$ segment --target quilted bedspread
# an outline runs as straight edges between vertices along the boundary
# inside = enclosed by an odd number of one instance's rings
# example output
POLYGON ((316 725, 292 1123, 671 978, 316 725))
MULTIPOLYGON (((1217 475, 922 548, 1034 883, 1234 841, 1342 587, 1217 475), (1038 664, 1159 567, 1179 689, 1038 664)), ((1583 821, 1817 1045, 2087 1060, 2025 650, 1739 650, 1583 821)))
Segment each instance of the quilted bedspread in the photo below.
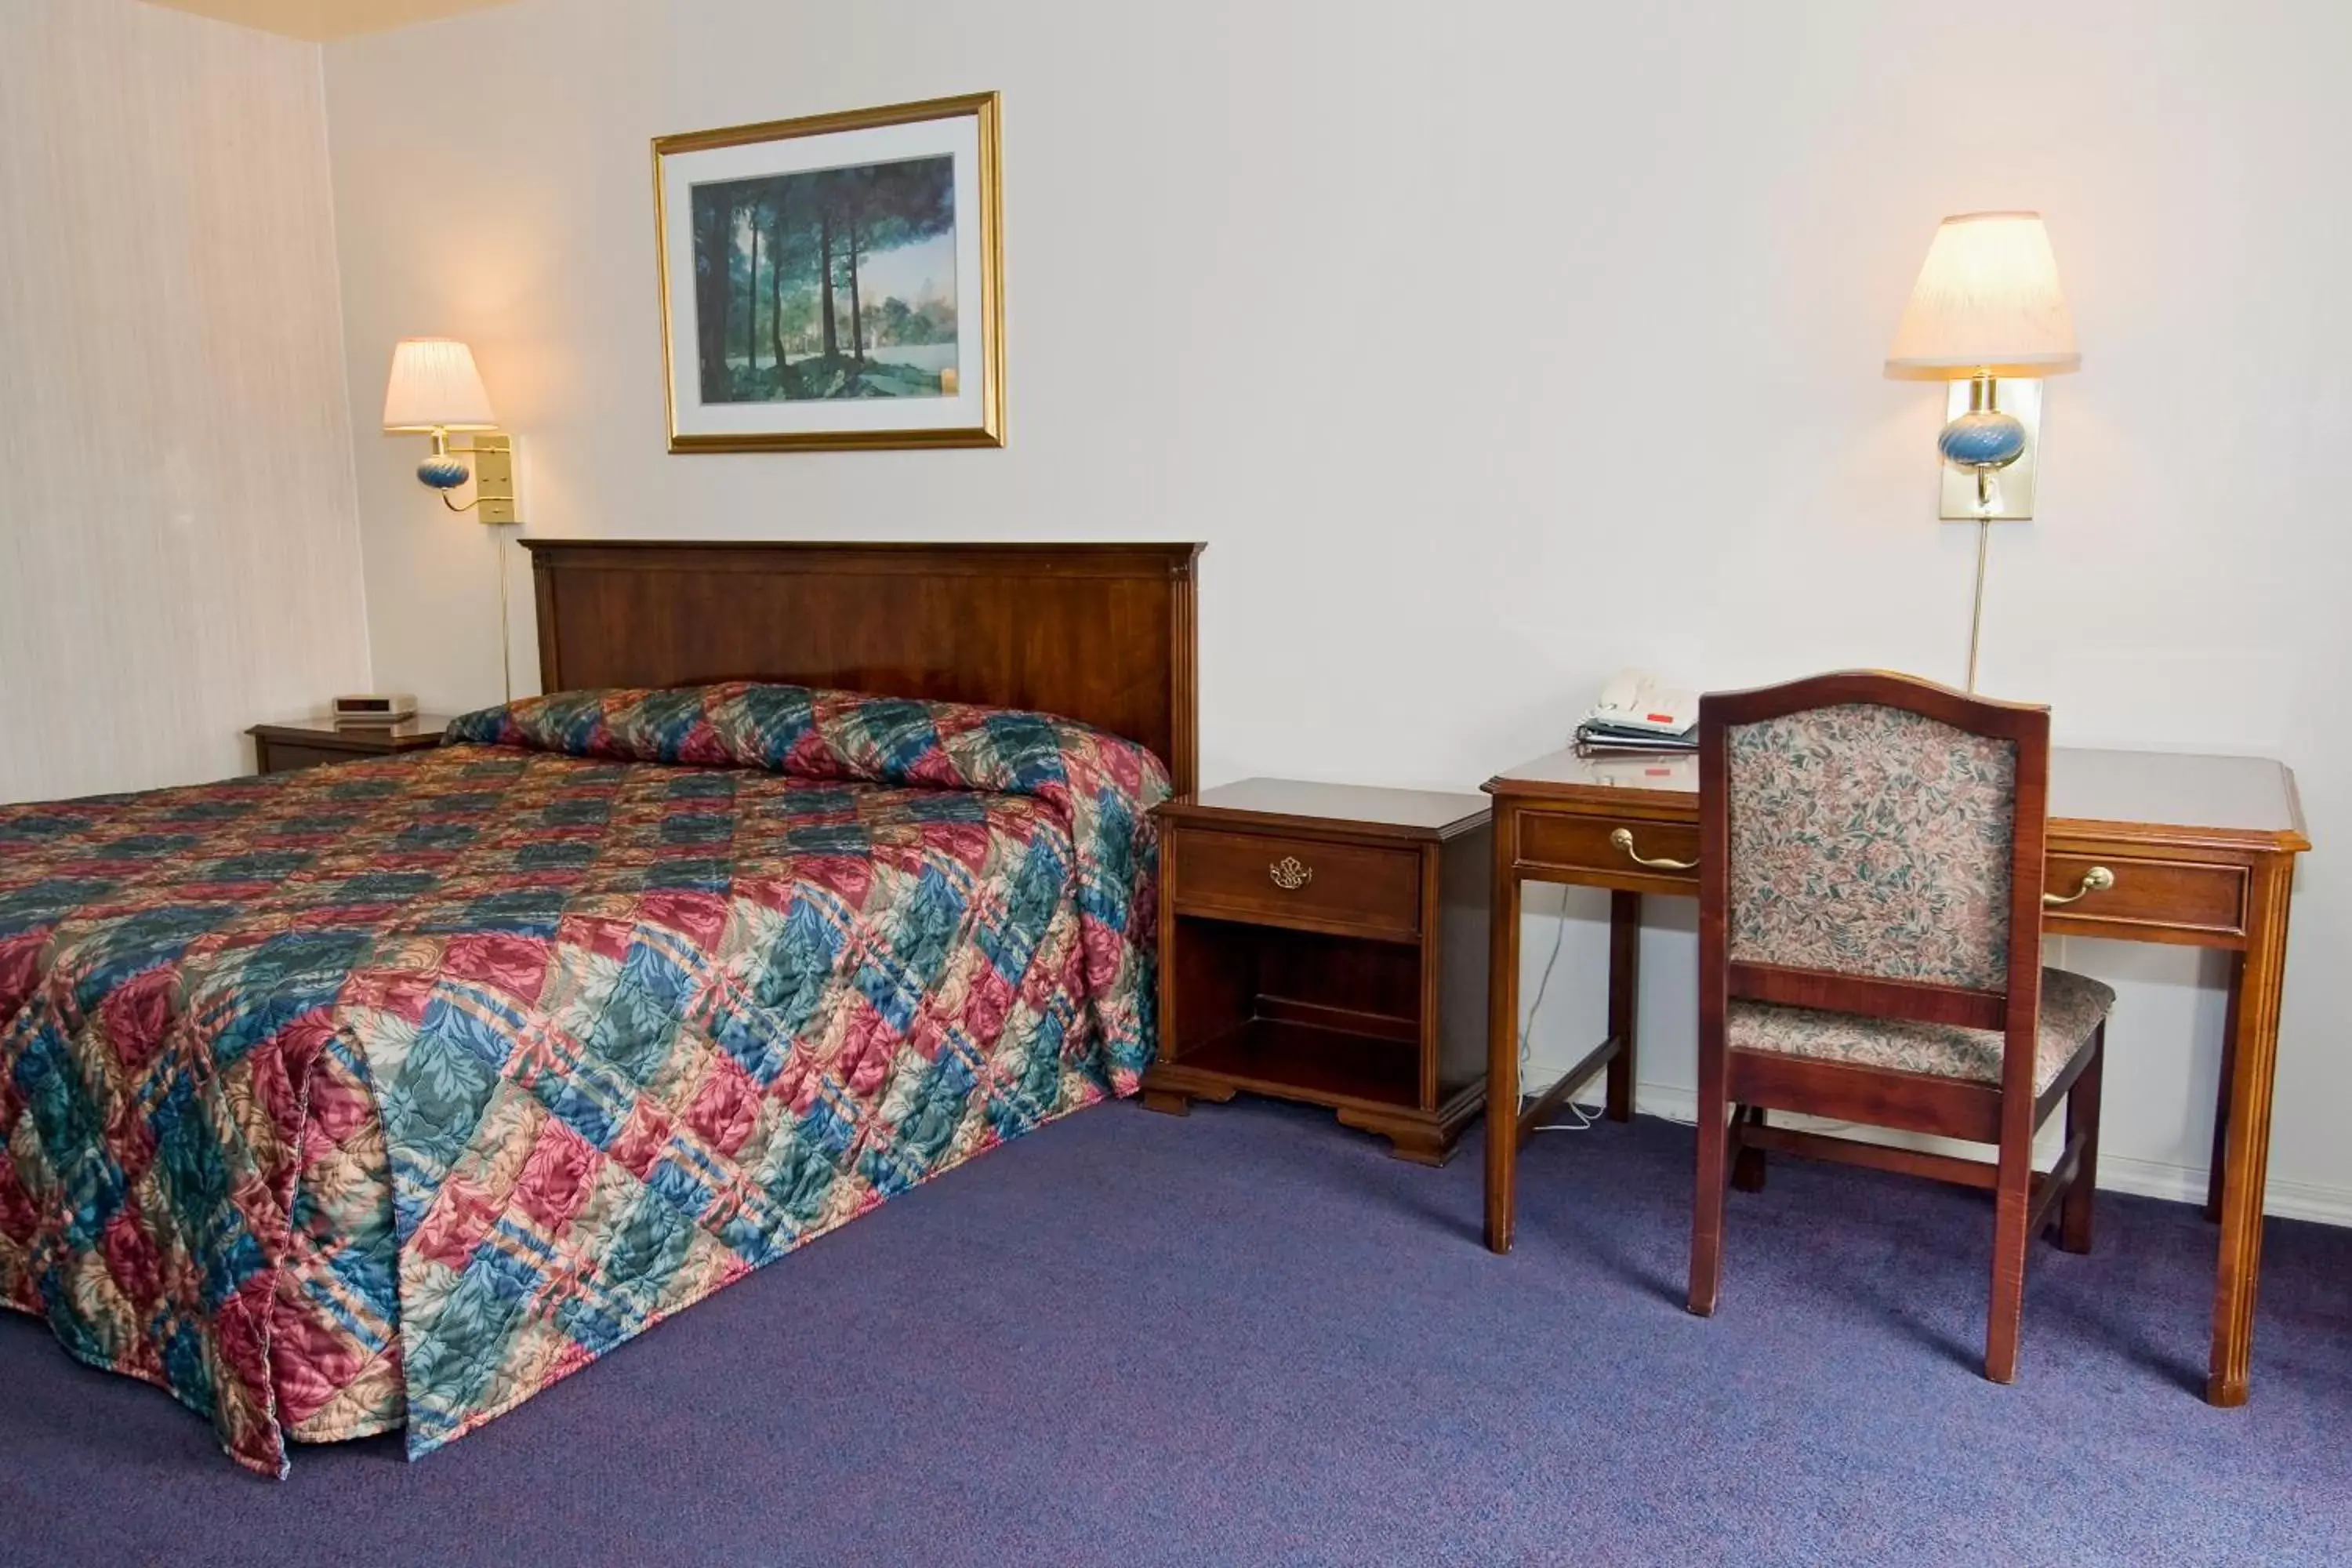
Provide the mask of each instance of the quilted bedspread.
POLYGON ((1151 1052, 1152 805, 1168 792, 1160 762, 1133 744, 1045 715, 743 684, 667 691, 568 694, 468 715, 438 751, 258 779, 0 810, 0 1302, 40 1315, 79 1359, 159 1384, 211 1418, 227 1452, 249 1468, 283 1475, 288 1440, 404 1426, 412 1456, 446 1443, 719 1286, 1008 1137, 1133 1085, 1151 1052))

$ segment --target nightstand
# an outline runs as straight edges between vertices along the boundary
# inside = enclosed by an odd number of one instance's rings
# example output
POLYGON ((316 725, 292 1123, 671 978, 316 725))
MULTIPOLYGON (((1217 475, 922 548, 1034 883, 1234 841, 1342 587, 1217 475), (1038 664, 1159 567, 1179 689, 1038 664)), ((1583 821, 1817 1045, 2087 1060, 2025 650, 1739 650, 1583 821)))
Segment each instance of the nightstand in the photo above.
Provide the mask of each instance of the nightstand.
POLYGON ((1163 803, 1160 897, 1160 1047, 1142 1081, 1148 1108, 1183 1115, 1194 1098, 1223 1101, 1240 1090, 1331 1107, 1342 1123, 1387 1137, 1398 1158, 1441 1165, 1483 1105, 1491 863, 1488 803, 1483 796, 1254 779, 1163 803))
POLYGON ((389 726, 338 727, 326 719, 255 725, 246 732, 254 739, 257 772, 265 774, 289 772, 329 763, 398 754, 437 747, 449 721, 445 717, 422 714, 389 726))

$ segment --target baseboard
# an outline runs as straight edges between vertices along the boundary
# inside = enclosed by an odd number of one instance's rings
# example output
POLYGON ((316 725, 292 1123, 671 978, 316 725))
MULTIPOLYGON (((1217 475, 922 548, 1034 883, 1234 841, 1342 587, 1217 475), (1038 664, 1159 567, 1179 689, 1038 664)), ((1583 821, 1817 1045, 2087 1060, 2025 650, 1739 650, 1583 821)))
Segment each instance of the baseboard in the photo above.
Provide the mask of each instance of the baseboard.
MULTIPOLYGON (((2203 1204, 2205 1197, 2208 1170, 2102 1154, 2099 1163, 2099 1187, 2162 1199, 2203 1204)), ((2293 1182, 2272 1176, 2266 1184, 2264 1209, 2267 1215, 2352 1228, 2352 1192, 2317 1184, 2293 1182)))
MULTIPOLYGON (((2176 1202, 2203 1203, 2208 1181, 2206 1169, 2102 1154, 2099 1163, 2100 1188, 2176 1202)), ((2352 1191, 2323 1184, 2286 1181, 2273 1176, 2266 1184, 2265 1211, 2267 1215, 2352 1228, 2352 1191)), ((1679 1086, 1644 1082, 1637 1087, 1636 1108, 1643 1113, 1687 1123, 1696 1121, 1696 1093, 1679 1086)), ((1887 1134, 1891 1142, 1901 1135, 1887 1134)))

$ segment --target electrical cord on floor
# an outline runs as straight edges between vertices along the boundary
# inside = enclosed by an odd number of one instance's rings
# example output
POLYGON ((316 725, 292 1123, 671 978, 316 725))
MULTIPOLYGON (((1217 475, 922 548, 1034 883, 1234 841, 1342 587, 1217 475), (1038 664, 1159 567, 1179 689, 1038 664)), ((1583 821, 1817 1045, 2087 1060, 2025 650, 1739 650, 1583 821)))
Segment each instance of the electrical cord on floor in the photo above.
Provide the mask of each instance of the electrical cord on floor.
MULTIPOLYGON (((1533 1097, 1524 1092, 1531 1057, 1531 1032, 1564 942, 1567 920, 1564 893, 1561 907, 1555 916, 1555 940, 1541 973, 1537 990, 1518 1037, 1518 1080, 1522 1088, 1521 1103, 1533 1097)), ((1595 1119, 1571 1100, 1568 1104, 1568 1111, 1576 1121, 1538 1124, 1534 1131, 1582 1131, 1595 1125, 1595 1119)))

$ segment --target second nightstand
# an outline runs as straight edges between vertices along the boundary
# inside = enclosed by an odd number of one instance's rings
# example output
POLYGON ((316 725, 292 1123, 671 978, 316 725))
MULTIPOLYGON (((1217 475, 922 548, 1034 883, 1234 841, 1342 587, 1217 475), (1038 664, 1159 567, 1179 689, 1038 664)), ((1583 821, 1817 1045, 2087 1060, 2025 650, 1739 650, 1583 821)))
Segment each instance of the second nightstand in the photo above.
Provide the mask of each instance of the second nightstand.
POLYGON ((257 773, 266 774, 437 747, 450 721, 444 717, 422 714, 389 726, 338 727, 329 720, 319 719, 256 725, 246 732, 254 739, 257 773))
POLYGON ((1331 1106, 1343 1123, 1388 1137, 1398 1157, 1440 1164, 1483 1104, 1491 844, 1486 802, 1482 796, 1254 779, 1163 804, 1160 901, 1160 1048, 1143 1080, 1146 1106, 1181 1115, 1194 1098, 1223 1100, 1243 1090, 1331 1106))

